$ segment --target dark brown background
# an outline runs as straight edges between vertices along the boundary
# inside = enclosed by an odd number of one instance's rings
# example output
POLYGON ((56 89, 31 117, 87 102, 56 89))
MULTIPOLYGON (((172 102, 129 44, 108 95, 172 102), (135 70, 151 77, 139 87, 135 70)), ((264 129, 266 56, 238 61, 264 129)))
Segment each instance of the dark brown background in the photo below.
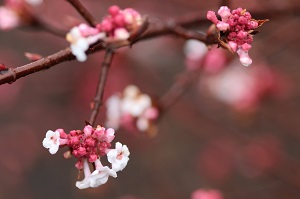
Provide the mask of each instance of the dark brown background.
MULTIPOLYGON (((300 17, 287 12, 283 15, 270 17, 270 22, 261 28, 261 33, 256 36, 250 54, 255 63, 265 62, 288 78, 291 86, 289 94, 286 98, 279 100, 266 100, 255 114, 245 116, 234 112, 231 108, 210 97, 205 93, 199 91, 196 83, 181 100, 168 111, 160 121, 158 135, 154 138, 133 135, 121 130, 117 132, 115 140, 128 145, 131 153, 129 163, 126 169, 118 174, 118 179, 109 179, 108 183, 97 189, 78 190, 75 186, 77 171, 74 166, 75 160, 64 160, 62 149, 54 156, 42 147, 42 140, 47 130, 61 128, 67 130, 82 129, 85 121, 89 116, 89 102, 93 98, 103 53, 96 53, 89 57, 87 62, 81 64, 74 61, 61 64, 49 70, 37 73, 21 79, 10 85, 1 85, 0 94, 0 199, 13 198, 31 199, 88 198, 120 198, 125 195, 131 195, 143 199, 164 199, 168 198, 179 199, 190 198, 190 193, 199 188, 212 188, 221 190, 226 199, 280 199, 285 198, 296 199, 300 197, 300 120, 299 106, 300 100, 299 77, 300 73, 299 44, 300 17), (251 149, 249 153, 244 152, 247 148, 251 149)), ((105 97, 124 88, 129 83, 135 83, 145 92, 159 97, 170 87, 176 75, 184 70, 183 40, 172 37, 164 37, 136 44, 132 49, 121 49, 117 55, 109 75, 105 97)), ((24 29, 7 32, 0 32, 0 61, 10 67, 16 67, 29 62, 23 57, 23 52, 35 52, 45 56, 68 46, 66 41, 46 33, 36 32, 24 29)), ((98 19, 105 15, 107 9, 110 5, 117 4, 123 8, 132 7, 149 16, 152 22, 181 15, 189 12, 213 10, 218 10, 219 1, 191 1, 175 0, 157 1, 138 0, 116 1, 82 0, 98 19)), ((45 0, 45 4, 36 11, 58 27, 64 28, 65 15, 70 15, 81 18, 66 1, 45 0)), ((279 9, 300 8, 298 0, 271 0, 260 1, 232 0, 232 9, 240 6, 251 11, 267 11, 271 9, 279 9)), ((103 123, 103 112, 98 122, 103 123)))

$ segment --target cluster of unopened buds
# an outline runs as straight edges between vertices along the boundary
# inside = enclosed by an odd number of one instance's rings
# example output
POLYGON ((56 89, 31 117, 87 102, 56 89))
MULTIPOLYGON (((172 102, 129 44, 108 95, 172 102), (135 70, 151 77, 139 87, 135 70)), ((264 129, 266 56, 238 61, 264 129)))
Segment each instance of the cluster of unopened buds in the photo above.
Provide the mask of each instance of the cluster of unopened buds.
POLYGON ((43 146, 48 149, 51 154, 55 154, 60 147, 67 147, 70 149, 63 154, 66 159, 73 156, 78 159, 78 160, 75 166, 79 171, 83 170, 85 176, 83 180, 76 182, 76 187, 83 189, 90 187, 97 187, 108 182, 109 175, 115 178, 117 177, 117 172, 123 170, 126 166, 128 162, 130 153, 126 145, 122 145, 118 141, 115 145, 115 149, 110 149, 111 143, 115 136, 115 131, 111 128, 106 129, 100 125, 95 128, 87 124, 83 130, 73 130, 68 134, 65 133, 63 129, 58 129, 54 131, 49 130, 46 134, 46 136, 43 141, 43 146), (106 155, 108 160, 111 164, 111 168, 107 166, 103 166, 99 158, 106 155), (88 164, 93 164, 95 169, 92 173, 88 164))
POLYGON ((240 58, 241 63, 246 66, 251 65, 252 61, 248 53, 251 47, 251 43, 253 42, 253 35, 258 32, 254 30, 256 29, 262 25, 262 24, 268 20, 258 20, 252 19, 251 14, 244 9, 240 8, 231 11, 227 6, 221 6, 217 14, 221 16, 221 20, 218 19, 214 11, 207 11, 207 19, 213 22, 219 31, 219 44, 223 47, 228 49, 233 52, 237 52, 240 58))
POLYGON ((6 0, 4 6, 0 6, 0 29, 3 30, 9 30, 14 28, 22 24, 28 24, 32 22, 32 16, 30 12, 30 6, 35 6, 39 5, 44 1, 42 0, 6 0))
POLYGON ((141 93, 137 87, 133 85, 129 85, 124 90, 123 94, 116 94, 107 99, 106 105, 107 109, 107 120, 106 125, 110 127, 117 128, 121 126, 126 129, 134 132, 137 130, 141 132, 146 132, 152 135, 156 132, 155 123, 159 116, 159 110, 154 106, 152 101, 150 97, 146 94, 141 93))
POLYGON ((71 44, 71 51, 76 57, 78 61, 85 61, 87 58, 85 52, 91 44, 93 44, 99 40, 109 43, 121 41, 128 40, 133 32, 137 31, 142 24, 142 18, 140 14, 135 10, 131 8, 127 8, 122 11, 118 6, 114 5, 108 9, 109 15, 103 18, 102 22, 93 27, 85 24, 81 24, 72 28, 70 32, 67 34, 66 38, 71 44))

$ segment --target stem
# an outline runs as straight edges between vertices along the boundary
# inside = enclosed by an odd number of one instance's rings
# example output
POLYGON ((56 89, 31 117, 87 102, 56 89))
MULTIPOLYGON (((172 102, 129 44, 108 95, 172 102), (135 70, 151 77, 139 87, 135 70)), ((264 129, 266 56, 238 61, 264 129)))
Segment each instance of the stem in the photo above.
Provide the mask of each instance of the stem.
POLYGON ((92 125, 90 126, 94 126, 98 113, 100 108, 103 103, 103 97, 105 86, 106 81, 108 73, 108 71, 113 59, 114 53, 112 50, 108 49, 106 52, 102 66, 99 80, 95 97, 93 102, 92 103, 92 111, 89 122, 92 125))
POLYGON ((90 25, 94 27, 97 25, 97 21, 92 15, 82 4, 79 0, 67 0, 78 12, 89 24, 90 25))

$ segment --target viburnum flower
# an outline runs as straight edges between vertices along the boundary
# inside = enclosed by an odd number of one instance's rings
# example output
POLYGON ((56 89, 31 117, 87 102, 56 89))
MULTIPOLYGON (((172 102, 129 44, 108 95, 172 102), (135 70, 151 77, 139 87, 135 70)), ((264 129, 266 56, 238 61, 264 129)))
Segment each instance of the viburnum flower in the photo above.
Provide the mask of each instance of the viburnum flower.
POLYGON ((137 87, 133 85, 128 85, 125 89, 122 95, 120 94, 116 94, 112 96, 108 99, 106 103, 107 111, 107 122, 106 120, 107 125, 117 129, 121 126, 128 129, 133 131, 137 130, 142 132, 146 132, 153 129, 155 121, 158 117, 159 113, 158 109, 154 106, 150 96, 141 93, 137 87))
POLYGON ((117 176, 117 172, 125 168, 129 159, 128 157, 130 153, 126 145, 122 146, 122 143, 117 142, 116 146, 121 146, 121 148, 118 147, 117 156, 121 162, 113 160, 113 152, 117 149, 110 149, 111 145, 111 142, 114 138, 114 129, 106 129, 98 125, 96 129, 89 125, 86 125, 83 130, 73 130, 68 134, 65 133, 63 129, 58 129, 54 132, 50 130, 47 132, 46 137, 43 141, 43 145, 45 148, 49 148, 50 153, 53 154, 57 152, 60 147, 68 146, 69 150, 63 154, 66 159, 72 156, 78 159, 77 163, 75 165, 76 169, 83 170, 84 175, 84 179, 76 182, 76 186, 80 189, 84 189, 90 187, 97 187, 104 184, 108 181, 109 176, 116 178, 117 176), (107 155, 112 161, 111 168, 107 166, 103 166, 100 160, 101 157, 107 155), (90 168, 89 164, 93 164, 95 170, 92 172, 90 168), (110 152, 110 155, 107 154, 110 152))
POLYGON ((97 29, 101 32, 105 32, 107 36, 106 41, 107 42, 112 42, 126 40, 131 36, 131 34, 138 30, 141 25, 142 25, 143 21, 142 17, 139 12, 131 8, 127 8, 123 10, 121 10, 118 6, 114 5, 108 9, 109 15, 105 17, 104 18, 101 23, 97 24, 97 29))
POLYGON ((46 136, 43 141, 43 146, 46 148, 48 148, 50 153, 53 154, 54 154, 58 151, 60 143, 60 133, 58 131, 54 131, 54 132, 50 130, 48 132, 47 130, 46 136))
POLYGON ((79 26, 73 27, 70 31, 66 36, 67 42, 68 40, 71 44, 70 49, 71 47, 72 54, 76 56, 77 60, 81 62, 86 61, 87 57, 85 53, 86 50, 88 50, 89 46, 94 43, 101 39, 104 39, 106 35, 102 31, 101 33, 96 29, 85 24, 80 24, 79 26))
POLYGON ((90 186, 93 187, 97 187, 104 184, 108 181, 109 176, 111 176, 115 178, 117 177, 117 174, 115 170, 111 169, 107 166, 103 167, 101 167, 95 170, 90 176, 90 186))
POLYGON ((123 170, 126 166, 129 160, 129 157, 130 153, 127 146, 125 145, 120 144, 122 143, 117 142, 115 146, 115 149, 112 149, 108 152, 107 157, 108 155, 108 160, 112 165, 112 169, 117 172, 123 170))
POLYGON ((214 11, 207 11, 207 19, 213 22, 218 30, 218 37, 219 43, 222 47, 226 48, 232 52, 237 52, 240 58, 240 62, 245 66, 249 66, 252 62, 251 58, 249 56, 248 51, 252 48, 251 44, 253 41, 253 35, 257 33, 255 30, 268 20, 256 20, 252 18, 251 14, 244 9, 240 8, 231 11, 227 6, 223 6, 217 11, 221 18, 221 20, 218 19, 214 11))
POLYGON ((222 102, 231 106, 236 110, 240 112, 251 112, 256 110, 262 100, 267 96, 275 97, 277 93, 280 93, 280 86, 283 82, 280 81, 280 75, 271 70, 264 65, 256 65, 246 70, 235 65, 227 68, 221 72, 215 75, 212 75, 202 79, 202 83, 208 90, 213 96, 222 102))
POLYGON ((86 61, 87 57, 85 53, 88 49, 90 45, 96 43, 99 39, 106 43, 110 43, 128 40, 131 35, 137 31, 142 24, 143 21, 141 15, 135 10, 131 8, 127 8, 122 10, 117 6, 112 6, 108 9, 109 15, 104 18, 101 23, 97 24, 95 28, 85 24, 80 24, 79 26, 73 27, 67 35, 66 38, 71 44, 71 48, 72 54, 76 56, 77 60, 81 62, 86 61))

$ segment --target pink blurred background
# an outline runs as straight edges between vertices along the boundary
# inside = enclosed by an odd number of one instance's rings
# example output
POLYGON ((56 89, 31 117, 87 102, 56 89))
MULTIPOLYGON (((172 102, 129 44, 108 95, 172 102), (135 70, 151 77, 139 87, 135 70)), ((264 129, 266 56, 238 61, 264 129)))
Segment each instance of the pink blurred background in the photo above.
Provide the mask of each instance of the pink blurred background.
MULTIPOLYGON (((300 61, 299 57, 300 47, 299 25, 300 19, 298 14, 287 13, 280 16, 273 16, 267 24, 260 28, 261 33, 255 36, 250 55, 254 61, 253 66, 265 65, 280 75, 284 80, 283 92, 277 97, 263 100, 252 112, 240 112, 215 98, 202 86, 203 76, 188 91, 163 117, 159 122, 159 130, 157 136, 153 138, 141 135, 134 135, 120 129, 116 134, 116 139, 129 147, 131 154, 127 168, 120 172, 117 179, 109 179, 108 183, 97 189, 78 190, 75 186, 77 171, 74 166, 75 159, 65 160, 62 155, 64 151, 60 150, 55 156, 42 147, 42 141, 47 130, 52 129, 63 128, 67 131, 74 129, 82 129, 90 115, 89 104, 94 95, 103 53, 98 52, 89 57, 87 62, 79 63, 75 61, 62 63, 52 68, 18 80, 12 84, 0 85, 0 198, 44 199, 61 198, 96 198, 177 199, 190 198, 193 191, 197 189, 218 189, 227 199, 280 199, 285 198, 298 199, 300 195, 300 112, 300 90, 297 86, 300 82, 300 61)), ((185 70, 185 63, 183 50, 184 40, 174 37, 162 37, 135 44, 132 49, 125 48, 118 51, 109 74, 105 98, 117 91, 121 91, 128 84, 136 84, 145 92, 157 97, 162 96, 172 84, 177 74, 185 70)), ((46 33, 33 31, 24 28, 0 33, 0 62, 9 67, 16 67, 28 63, 23 53, 27 52, 38 53, 45 56, 69 46, 65 40, 46 33)), ((110 5, 116 4, 123 8, 132 7, 150 16, 150 23, 192 12, 203 12, 218 9, 219 1, 191 1, 175 0, 157 1, 135 0, 119 1, 81 0, 97 18, 101 19, 110 5)), ((41 16, 62 29, 67 29, 64 23, 67 15, 82 19, 66 1, 44 0, 46 4, 36 9, 41 16)), ((232 8, 240 6, 250 11, 261 11, 271 9, 279 9, 300 8, 300 2, 295 0, 241 1, 231 0, 232 8)), ((98 120, 100 124, 104 122, 104 108, 98 120)))

